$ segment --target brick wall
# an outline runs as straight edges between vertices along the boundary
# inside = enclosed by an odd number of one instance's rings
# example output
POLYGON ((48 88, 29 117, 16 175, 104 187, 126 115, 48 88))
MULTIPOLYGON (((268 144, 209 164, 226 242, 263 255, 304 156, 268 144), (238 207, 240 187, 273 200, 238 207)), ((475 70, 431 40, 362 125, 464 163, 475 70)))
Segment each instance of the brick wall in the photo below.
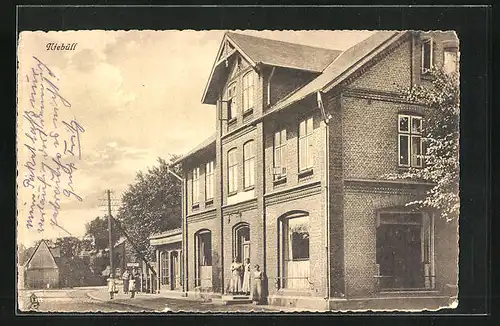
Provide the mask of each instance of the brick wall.
POLYGON ((387 92, 396 91, 402 87, 409 87, 411 84, 411 75, 412 71, 411 66, 411 53, 412 41, 406 41, 393 50, 389 54, 374 65, 361 76, 349 85, 349 87, 356 88, 363 88, 377 90, 382 90, 387 92))

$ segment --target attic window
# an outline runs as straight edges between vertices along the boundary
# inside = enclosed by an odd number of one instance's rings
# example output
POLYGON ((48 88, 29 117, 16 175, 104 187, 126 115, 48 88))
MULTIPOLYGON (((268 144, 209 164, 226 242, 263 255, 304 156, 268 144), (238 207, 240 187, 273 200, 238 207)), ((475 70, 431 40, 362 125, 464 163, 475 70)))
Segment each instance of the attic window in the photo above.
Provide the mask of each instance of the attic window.
POLYGON ((433 42, 432 38, 430 38, 422 41, 422 63, 421 61, 422 69, 422 73, 426 73, 432 69, 433 65, 433 42))

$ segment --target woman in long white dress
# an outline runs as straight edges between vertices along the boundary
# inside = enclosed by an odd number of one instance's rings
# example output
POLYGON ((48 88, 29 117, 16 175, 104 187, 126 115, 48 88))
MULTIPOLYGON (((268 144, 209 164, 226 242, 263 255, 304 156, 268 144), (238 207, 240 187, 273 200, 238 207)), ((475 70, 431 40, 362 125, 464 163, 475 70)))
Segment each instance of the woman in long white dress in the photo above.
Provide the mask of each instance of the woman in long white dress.
POLYGON ((249 295, 251 290, 251 277, 252 279, 251 271, 251 267, 249 258, 246 258, 245 261, 244 268, 243 281, 242 288, 242 292, 247 295, 249 295))
POLYGON ((233 262, 231 265, 231 273, 230 292, 233 294, 238 294, 240 293, 242 288, 241 279, 241 272, 242 264, 238 262, 237 258, 233 258, 233 262))
POLYGON ((260 269, 259 265, 255 265, 255 271, 253 272, 253 276, 254 280, 252 294, 252 300, 254 304, 260 304, 262 301, 262 282, 263 278, 262 271, 260 271, 260 269))

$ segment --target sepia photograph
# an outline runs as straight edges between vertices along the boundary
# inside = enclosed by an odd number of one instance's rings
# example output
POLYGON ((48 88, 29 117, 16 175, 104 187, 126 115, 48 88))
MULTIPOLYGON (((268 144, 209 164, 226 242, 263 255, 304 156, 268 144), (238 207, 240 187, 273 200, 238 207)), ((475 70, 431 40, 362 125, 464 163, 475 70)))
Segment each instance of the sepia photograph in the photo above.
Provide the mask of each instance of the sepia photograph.
POLYGON ((19 313, 98 312, 106 313, 241 312, 277 313, 296 312, 433 311, 458 308, 459 236, 460 41, 453 30, 74 30, 70 31, 21 31, 17 41, 17 305, 19 313))

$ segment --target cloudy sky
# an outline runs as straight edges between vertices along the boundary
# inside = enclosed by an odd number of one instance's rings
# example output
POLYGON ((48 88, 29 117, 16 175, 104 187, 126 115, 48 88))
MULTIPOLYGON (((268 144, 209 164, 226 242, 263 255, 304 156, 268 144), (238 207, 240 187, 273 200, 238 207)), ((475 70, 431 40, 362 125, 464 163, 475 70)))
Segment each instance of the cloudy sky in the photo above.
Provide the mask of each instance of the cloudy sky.
MULTIPOLYGON (((223 36, 224 31, 71 31, 67 32, 25 32, 21 35, 18 54, 19 66, 18 124, 18 135, 22 135, 27 127, 20 117, 29 100, 28 76, 34 64, 33 55, 43 62, 57 77, 57 86, 66 99, 71 103, 70 114, 86 131, 80 134, 81 148, 81 159, 75 163, 76 170, 73 174, 74 191, 84 200, 80 201, 72 197, 61 199, 58 223, 71 234, 77 236, 83 236, 85 223, 102 214, 99 200, 105 197, 105 189, 112 189, 116 198, 134 181, 136 172, 155 164, 158 157, 168 158, 170 154, 183 154, 212 134, 215 129, 215 110, 213 106, 201 104, 201 97, 223 36), (77 43, 75 51, 46 51, 47 43, 77 43)), ((239 31, 253 35, 333 49, 344 50, 371 35, 368 31, 353 32, 341 31, 239 31)), ((43 232, 24 227, 26 217, 29 213, 29 200, 32 194, 28 189, 18 185, 18 240, 28 244, 40 238, 52 238, 69 234, 46 223, 43 232)), ((25 139, 18 138, 19 151, 18 184, 22 182, 28 171, 23 165, 29 158, 29 153, 21 148, 25 139)))

